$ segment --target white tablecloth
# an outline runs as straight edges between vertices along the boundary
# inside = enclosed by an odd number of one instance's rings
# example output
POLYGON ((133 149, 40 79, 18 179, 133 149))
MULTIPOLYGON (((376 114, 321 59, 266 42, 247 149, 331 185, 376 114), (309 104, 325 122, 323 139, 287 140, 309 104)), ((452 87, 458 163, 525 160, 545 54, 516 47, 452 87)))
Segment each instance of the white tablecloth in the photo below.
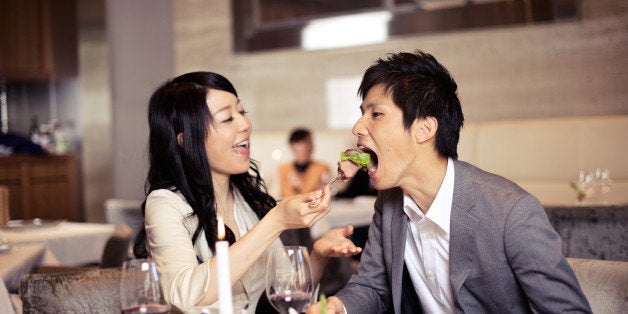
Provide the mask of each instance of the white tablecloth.
MULTIPOLYGON (((22 276, 30 272, 33 267, 44 264, 49 265, 59 265, 58 261, 46 247, 44 244, 34 244, 16 245, 11 242, 12 249, 4 252, 0 254, 0 276, 4 284, 0 284, 0 313, 14 313, 13 303, 8 290, 16 291, 18 287, 22 276)), ((19 302, 19 298, 14 296, 15 301, 19 302)))
POLYGON ((13 306, 9 292, 8 292, 6 287, 4 284, 0 284, 0 312, 3 313, 11 314, 16 313, 13 306))
POLYGON ((360 196, 353 199, 332 199, 330 213, 317 222, 315 225, 310 228, 310 232, 313 239, 317 239, 330 229, 341 228, 351 224, 355 227, 370 225, 374 211, 375 196, 360 196))
POLYGON ((13 249, 8 252, 0 254, 0 275, 6 287, 10 289, 14 288, 20 281, 22 275, 29 273, 34 266, 43 265, 47 265, 54 266, 59 265, 59 262, 53 254, 42 244, 27 244, 23 245, 18 245, 13 249))
POLYGON ((0 238, 5 238, 15 244, 20 245, 36 243, 43 244, 54 255, 61 265, 66 266, 77 266, 99 262, 106 242, 112 234, 115 226, 111 224, 64 222, 52 227, 47 227, 30 229, 14 230, 0 229, 0 238))

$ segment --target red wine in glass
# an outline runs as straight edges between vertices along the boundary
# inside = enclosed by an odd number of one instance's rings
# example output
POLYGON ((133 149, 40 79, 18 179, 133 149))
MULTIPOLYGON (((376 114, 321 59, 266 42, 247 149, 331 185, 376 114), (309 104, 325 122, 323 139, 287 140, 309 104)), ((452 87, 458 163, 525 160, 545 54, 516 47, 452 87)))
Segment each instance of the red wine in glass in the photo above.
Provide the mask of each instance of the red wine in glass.
POLYGON ((170 307, 163 297, 159 283, 159 277, 156 266, 153 260, 149 259, 135 259, 126 261, 123 263, 120 282, 120 307, 122 313, 167 313, 170 307))
POLYGON ((269 300, 275 307, 281 313, 288 313, 288 309, 292 307, 294 309, 298 312, 301 312, 306 305, 309 304, 310 300, 311 294, 303 292, 292 292, 290 293, 280 293, 271 295, 269 300))
POLYGON ((122 309, 122 313, 125 314, 141 314, 139 313, 145 314, 143 313, 152 314, 163 314, 168 313, 169 309, 169 305, 157 304, 146 304, 144 305, 140 305, 134 306, 124 309, 122 309))

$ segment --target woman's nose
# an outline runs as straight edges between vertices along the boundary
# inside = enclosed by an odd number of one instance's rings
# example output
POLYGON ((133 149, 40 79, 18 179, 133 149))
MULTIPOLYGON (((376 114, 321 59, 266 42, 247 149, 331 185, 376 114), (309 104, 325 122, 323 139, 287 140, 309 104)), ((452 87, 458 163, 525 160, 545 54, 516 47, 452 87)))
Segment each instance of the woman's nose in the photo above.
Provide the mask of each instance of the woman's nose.
POLYGON ((240 131, 247 131, 251 130, 251 124, 252 126, 250 119, 246 116, 242 116, 241 118, 240 127, 240 131))

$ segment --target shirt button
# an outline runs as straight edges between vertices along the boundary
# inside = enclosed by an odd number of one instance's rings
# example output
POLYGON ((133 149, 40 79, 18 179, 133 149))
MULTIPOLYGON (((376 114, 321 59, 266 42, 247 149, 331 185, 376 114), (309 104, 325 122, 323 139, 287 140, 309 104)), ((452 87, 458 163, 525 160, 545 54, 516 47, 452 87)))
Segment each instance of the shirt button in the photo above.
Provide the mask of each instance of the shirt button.
POLYGON ((245 294, 241 294, 240 296, 240 300, 245 301, 248 299, 246 295, 245 294))
POLYGON ((428 274, 429 278, 434 278, 435 275, 433 271, 429 271, 428 274))

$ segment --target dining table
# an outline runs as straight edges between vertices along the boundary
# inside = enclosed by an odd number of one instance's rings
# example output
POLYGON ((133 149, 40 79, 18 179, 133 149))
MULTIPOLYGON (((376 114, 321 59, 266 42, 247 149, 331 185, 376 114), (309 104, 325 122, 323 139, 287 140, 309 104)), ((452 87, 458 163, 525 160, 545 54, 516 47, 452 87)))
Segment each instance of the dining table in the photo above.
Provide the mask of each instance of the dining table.
POLYGON ((331 209, 329 213, 314 224, 310 229, 310 234, 313 239, 318 239, 326 232, 332 229, 339 228, 343 228, 351 224, 354 228, 368 226, 370 225, 374 212, 375 196, 356 196, 358 197, 347 199, 332 199, 330 207, 331 209))
POLYGON ((100 261, 106 242, 113 233, 115 225, 111 224, 60 221, 58 222, 53 222, 36 227, 31 226, 23 228, 0 228, 0 239, 5 239, 14 244, 20 246, 27 244, 41 244, 45 246, 58 261, 60 265, 67 266, 80 266, 97 263, 100 261))
POLYGON ((99 263, 106 243, 114 231, 115 225, 102 223, 69 222, 61 220, 50 221, 46 220, 34 220, 32 221, 11 221, 6 225, 0 226, 0 239, 5 249, 0 252, 0 273, 3 283, 0 287, 0 313, 21 313, 21 301, 16 293, 23 275, 31 272, 35 266, 80 266, 99 263))
POLYGON ((19 288, 21 277, 26 274, 31 272, 34 267, 40 265, 46 265, 55 266, 59 265, 59 261, 45 245, 40 243, 24 244, 19 245, 9 242, 2 242, 6 245, 0 253, 0 277, 4 283, 0 285, 0 313, 18 313, 20 306, 19 296, 13 292, 17 292, 19 288))
POLYGON ((23 245, 14 245, 6 252, 0 254, 0 275, 7 289, 14 290, 19 283, 22 275, 30 272, 33 267, 41 265, 56 266, 60 265, 59 260, 42 244, 27 244, 23 245))

